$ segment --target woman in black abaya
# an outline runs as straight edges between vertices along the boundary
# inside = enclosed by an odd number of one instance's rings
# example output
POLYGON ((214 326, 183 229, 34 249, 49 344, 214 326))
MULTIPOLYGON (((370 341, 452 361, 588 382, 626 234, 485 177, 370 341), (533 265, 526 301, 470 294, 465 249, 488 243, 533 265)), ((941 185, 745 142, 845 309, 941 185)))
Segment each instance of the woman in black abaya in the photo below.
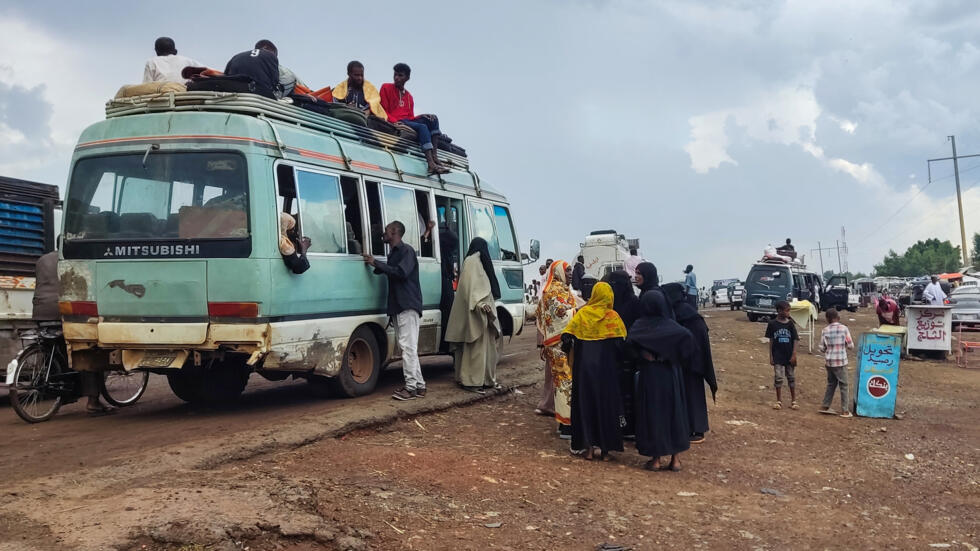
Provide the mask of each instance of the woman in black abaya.
MULTIPOLYGON (((634 291, 633 283, 628 273, 622 269, 608 274, 607 279, 614 293, 614 303, 613 308, 619 315, 628 331, 633 324, 643 313, 642 306, 634 291)), ((635 439, 635 408, 634 401, 636 366, 632 358, 625 354, 623 354, 619 363, 619 382, 624 418, 623 434, 626 439, 635 439)))
POLYGON ((687 300, 684 291, 683 285, 679 283, 669 283, 661 288, 673 306, 676 321, 691 332, 697 346, 697 352, 691 364, 691 368, 684 371, 685 396, 688 410, 688 417, 692 433, 691 443, 702 443, 705 439, 705 433, 709 430, 707 406, 704 388, 705 382, 710 387, 714 399, 718 388, 712 358, 707 324, 703 318, 687 300))
POLYGON ((593 447, 599 447, 603 461, 610 451, 623 451, 622 425, 623 414, 619 391, 618 376, 619 357, 627 332, 622 320, 613 309, 614 301, 612 288, 604 281, 594 285, 591 297, 587 305, 578 310, 562 334, 562 347, 569 355, 572 371, 571 418, 571 450, 587 459, 593 459, 593 447))
POLYGON ((693 335, 667 316, 668 302, 660 290, 648 290, 641 299, 645 314, 633 324, 627 339, 627 348, 635 355, 639 372, 636 399, 636 444, 639 454, 653 458, 644 465, 646 469, 679 471, 681 466, 678 454, 690 448, 690 431, 685 400, 682 371, 689 366, 696 352, 693 335), (661 457, 671 455, 669 464, 663 465, 659 463, 661 457))

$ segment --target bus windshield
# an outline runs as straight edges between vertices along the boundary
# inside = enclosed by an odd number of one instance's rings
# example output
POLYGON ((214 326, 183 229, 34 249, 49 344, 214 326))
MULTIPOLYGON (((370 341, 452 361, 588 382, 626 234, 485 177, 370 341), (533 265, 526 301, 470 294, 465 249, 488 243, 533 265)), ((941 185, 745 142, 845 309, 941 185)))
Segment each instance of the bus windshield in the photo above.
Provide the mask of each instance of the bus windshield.
POLYGON ((244 238, 249 236, 246 164, 243 156, 235 153, 191 152, 170 153, 151 151, 146 156, 142 153, 87 158, 78 161, 73 170, 65 205, 65 241, 101 240, 124 241, 131 240, 151 240, 244 238))

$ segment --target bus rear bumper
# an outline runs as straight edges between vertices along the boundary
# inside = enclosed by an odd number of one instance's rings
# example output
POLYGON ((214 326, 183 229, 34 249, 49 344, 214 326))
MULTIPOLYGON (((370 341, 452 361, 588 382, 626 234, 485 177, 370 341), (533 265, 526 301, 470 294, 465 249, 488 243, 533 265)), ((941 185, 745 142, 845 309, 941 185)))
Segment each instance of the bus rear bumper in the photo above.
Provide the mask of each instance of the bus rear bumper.
POLYGON ((199 354, 219 351, 248 354, 248 365, 255 365, 269 350, 269 324, 185 323, 127 323, 105 322, 89 323, 65 322, 62 327, 69 353, 69 362, 73 369, 81 371, 101 370, 108 365, 121 365, 128 370, 139 368, 165 369, 182 367, 190 355, 194 353, 195 363, 199 362, 199 354))

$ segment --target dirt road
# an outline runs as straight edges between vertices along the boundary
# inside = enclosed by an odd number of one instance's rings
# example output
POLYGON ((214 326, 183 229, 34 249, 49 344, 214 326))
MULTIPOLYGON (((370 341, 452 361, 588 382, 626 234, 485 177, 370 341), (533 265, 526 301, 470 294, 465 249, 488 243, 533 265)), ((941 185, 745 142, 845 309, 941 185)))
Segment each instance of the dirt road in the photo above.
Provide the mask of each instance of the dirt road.
MULTIPOLYGON (((10 412, 1 416, 0 549, 485 549, 594 549, 603 542, 636 548, 759 549, 974 549, 980 544, 978 452, 980 448, 979 372, 958 369, 952 362, 904 361, 898 401, 904 420, 843 419, 816 414, 825 379, 821 358, 803 354, 797 374, 804 409, 772 411, 771 371, 764 363, 763 325, 750 323, 740 313, 709 311, 713 345, 722 391, 710 411, 712 426, 707 442, 686 453, 681 473, 652 473, 639 468, 644 460, 629 448, 611 463, 587 462, 569 456, 566 442, 556 439, 553 420, 531 413, 538 388, 531 386, 465 407, 451 407, 476 397, 453 387, 449 365, 442 359, 425 369, 432 389, 425 400, 396 404, 386 396, 398 381, 398 372, 389 372, 377 394, 357 400, 312 399, 300 383, 253 384, 239 406, 223 410, 194 409, 169 396, 162 378, 151 382, 157 388, 137 408, 109 418, 89 419, 76 408, 41 426, 25 426, 10 412)), ((500 372, 506 384, 533 385, 541 375, 532 340, 527 334, 512 346, 500 372)), ((855 336, 872 323, 871 314, 844 315, 855 336)))

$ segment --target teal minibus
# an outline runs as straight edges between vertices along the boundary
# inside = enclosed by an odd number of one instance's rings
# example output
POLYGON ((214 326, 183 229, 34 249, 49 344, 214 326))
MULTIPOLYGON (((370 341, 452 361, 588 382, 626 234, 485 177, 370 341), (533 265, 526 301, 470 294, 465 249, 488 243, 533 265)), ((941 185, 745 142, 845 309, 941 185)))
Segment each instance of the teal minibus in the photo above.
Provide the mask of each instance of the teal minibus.
POLYGON ((398 219, 406 228, 404 240, 418 251, 424 304, 419 341, 419 355, 446 353, 442 326, 452 299, 453 276, 472 238, 487 239, 503 294, 496 307, 504 335, 518 335, 523 325, 523 261, 538 259, 536 240, 524 254, 506 197, 480 179, 461 152, 439 152, 440 161, 451 168, 451 173, 428 177, 424 156, 413 140, 250 94, 184 92, 109 101, 106 119, 85 129, 74 152, 66 195, 59 269, 61 287, 60 306, 70 365, 74 370, 139 369, 165 374, 174 393, 186 401, 220 401, 238 397, 253 371, 273 381, 302 376, 314 386, 348 397, 371 393, 384 366, 400 356, 386 312, 386 280, 364 265, 362 253, 384 258, 383 227, 398 219), (310 238, 308 271, 294 275, 280 256, 278 218, 282 211, 295 216, 300 234, 310 238))

